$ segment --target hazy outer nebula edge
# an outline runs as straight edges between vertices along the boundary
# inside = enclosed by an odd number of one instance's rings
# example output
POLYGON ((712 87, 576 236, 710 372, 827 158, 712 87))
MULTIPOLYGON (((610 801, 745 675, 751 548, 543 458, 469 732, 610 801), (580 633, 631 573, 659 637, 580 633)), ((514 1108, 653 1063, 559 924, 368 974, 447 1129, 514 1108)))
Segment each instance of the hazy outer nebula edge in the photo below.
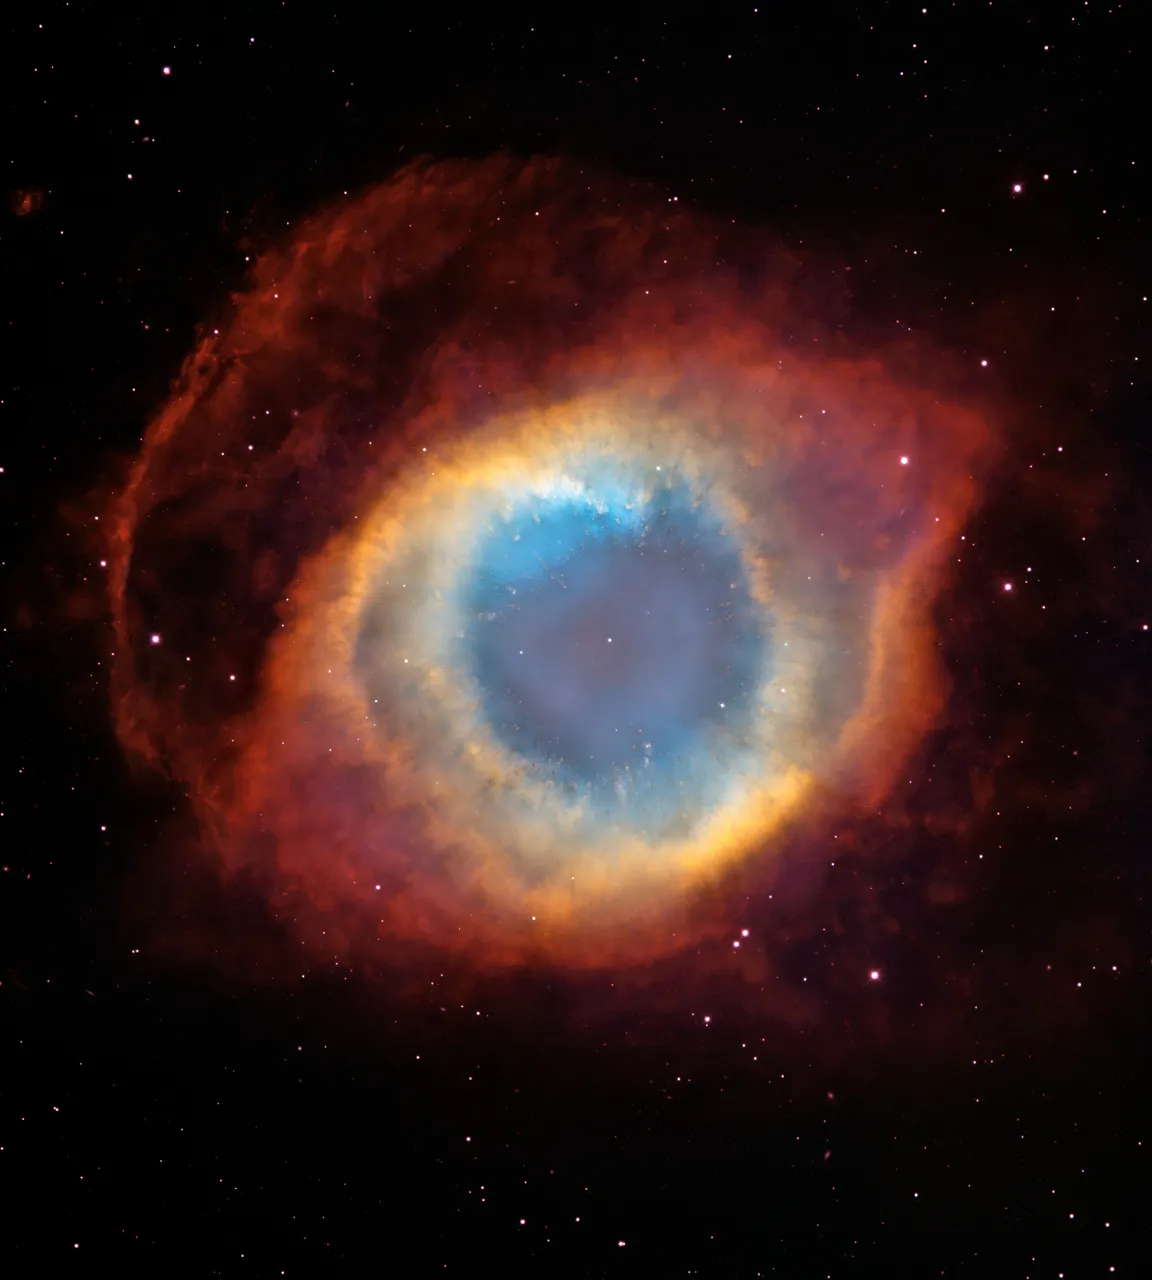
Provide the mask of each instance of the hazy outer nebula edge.
POLYGON ((814 849, 821 831, 881 802, 946 705, 932 608, 948 580, 949 549, 980 496, 976 477, 995 444, 987 419, 832 332, 815 341, 792 259, 768 236, 690 212, 665 195, 557 160, 419 163, 318 213, 258 258, 226 318, 207 328, 154 421, 113 511, 114 702, 122 741, 187 786, 209 851, 224 873, 259 884, 271 911, 322 951, 409 939, 496 966, 535 960, 574 967, 640 962, 677 951, 721 924, 695 907, 733 875, 770 887, 785 843, 801 828, 814 849))

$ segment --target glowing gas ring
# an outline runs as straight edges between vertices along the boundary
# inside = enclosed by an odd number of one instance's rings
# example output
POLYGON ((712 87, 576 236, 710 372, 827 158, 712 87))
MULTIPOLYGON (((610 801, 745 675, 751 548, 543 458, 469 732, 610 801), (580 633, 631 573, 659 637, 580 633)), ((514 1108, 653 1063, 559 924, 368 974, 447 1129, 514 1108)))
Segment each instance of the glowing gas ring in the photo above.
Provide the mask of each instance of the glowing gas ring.
POLYGON ((153 425, 120 509, 116 592, 121 733, 186 779, 225 867, 240 873, 257 866, 273 907, 311 935, 408 937, 467 949, 494 963, 542 954, 569 964, 649 956, 693 937, 696 892, 737 871, 768 883, 785 841, 883 795, 941 706, 931 614, 953 536, 974 500, 973 464, 989 441, 980 417, 896 378, 876 356, 796 354, 786 264, 766 250, 753 269, 722 265, 717 228, 629 190, 588 204, 588 178, 551 163, 417 167, 316 217, 258 266, 232 320, 190 360, 180 387, 153 425), (179 636, 181 652, 242 666, 202 619, 233 618, 227 637, 253 674, 243 705, 200 687, 146 635, 179 636))

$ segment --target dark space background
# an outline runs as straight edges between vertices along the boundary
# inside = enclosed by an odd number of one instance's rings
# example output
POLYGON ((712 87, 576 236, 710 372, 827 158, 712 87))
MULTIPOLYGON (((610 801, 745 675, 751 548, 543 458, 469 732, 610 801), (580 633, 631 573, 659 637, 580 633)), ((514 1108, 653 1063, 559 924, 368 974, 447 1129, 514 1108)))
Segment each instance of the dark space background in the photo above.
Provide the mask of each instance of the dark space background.
MULTIPOLYGON (((122 1274, 309 1276, 370 1267, 391 1274, 1061 1277, 1141 1275, 1152 1131, 1148 1089, 1152 946, 1149 936, 1148 517, 1149 96, 1140 5, 877 3, 484 14, 368 6, 238 5, 216 14, 71 3, 13 9, 0 36, 5 211, 0 216, 0 726, 0 1265, 5 1275, 61 1275, 105 1265, 122 1274), (708 1024, 665 987, 626 996, 609 982, 574 993, 552 976, 523 974, 410 999, 350 971, 302 963, 299 983, 254 981, 221 940, 187 964, 164 938, 259 935, 258 908, 220 896, 193 863, 155 875, 172 830, 187 820, 178 789, 131 771, 109 721, 92 494, 115 482, 202 323, 241 282, 246 260, 293 218, 418 156, 484 156, 499 148, 587 157, 852 264, 856 328, 924 333, 987 373, 990 398, 1018 428, 1013 454, 992 485, 941 621, 954 684, 951 735, 928 745, 924 807, 972 807, 974 742, 999 798, 957 845, 981 876, 923 955, 892 938, 875 945, 885 976, 887 1033, 849 1034, 844 988, 829 988, 827 1026, 807 1034, 763 1025, 718 981, 708 1024), (1016 607, 1031 580, 1045 609, 1016 607)), ((792 974, 820 983, 825 954, 790 952, 792 974)), ((885 870, 893 913, 916 867, 885 870)))

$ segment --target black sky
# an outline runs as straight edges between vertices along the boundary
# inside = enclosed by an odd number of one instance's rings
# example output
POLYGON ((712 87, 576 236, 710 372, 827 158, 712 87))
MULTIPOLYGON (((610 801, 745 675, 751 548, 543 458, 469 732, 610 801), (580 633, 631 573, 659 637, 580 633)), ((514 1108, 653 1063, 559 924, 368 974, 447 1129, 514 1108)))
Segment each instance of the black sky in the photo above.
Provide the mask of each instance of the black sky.
MULTIPOLYGON (((1149 88, 1139 5, 926 3, 487 15, 248 5, 214 15, 51 3, 6 17, 0 44, 5 211, 0 216, 0 724, 0 1174, 6 1275, 56 1275, 105 1265, 127 1275, 456 1274, 1103 1277, 1138 1274, 1152 1138, 1147 1092, 1152 956, 1149 945, 1148 522, 1149 88), (958 714, 916 767, 922 811, 947 811, 953 914, 889 936, 848 920, 844 938, 785 952, 791 981, 819 985, 823 1019, 805 1033, 772 1024, 718 978, 699 981, 688 1009, 674 969, 637 994, 625 980, 571 990, 556 975, 515 974, 476 988, 451 969, 431 994, 336 966, 303 965, 299 983, 263 982, 250 963, 268 921, 241 893, 225 898, 195 860, 164 861, 188 822, 179 788, 131 771, 110 728, 92 493, 116 481, 195 336, 241 283, 247 261, 308 210, 422 155, 476 156, 559 152, 662 184, 670 194, 851 268, 807 283, 814 321, 885 340, 907 330, 952 351, 957 383, 996 404, 1014 442, 977 518, 942 625, 958 714), (866 942, 887 984, 881 1003, 821 977, 829 955, 862 956, 866 942), (1001 589, 1008 580, 1046 606, 1014 610, 1001 589)), ((878 920, 934 893, 912 852, 877 876, 878 920)))

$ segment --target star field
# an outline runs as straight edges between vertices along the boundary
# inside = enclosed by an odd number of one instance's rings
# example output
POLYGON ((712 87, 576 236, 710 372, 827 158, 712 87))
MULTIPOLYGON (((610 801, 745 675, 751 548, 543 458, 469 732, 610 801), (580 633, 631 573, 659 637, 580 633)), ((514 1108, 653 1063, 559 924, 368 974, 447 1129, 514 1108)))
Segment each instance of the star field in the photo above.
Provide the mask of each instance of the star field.
MULTIPOLYGON (((132 1274, 307 1276, 385 1265, 403 1274, 1023 1277, 1027 1280, 1141 1275, 1148 1157, 1149 656, 1147 119, 1138 6, 929 4, 569 16, 314 12, 261 4, 214 14, 128 16, 71 2, 16 13, 5 36, 0 397, 0 717, 7 728, 0 766, 0 1174, 11 1189, 0 1255, 10 1276, 60 1274, 77 1265, 132 1274), (549 329, 523 324, 526 274, 462 297, 516 213, 509 207, 424 290, 395 291, 373 356, 347 360, 329 401, 316 388, 360 341, 347 308, 307 313, 329 362, 229 348, 247 397, 161 458, 118 635, 114 503, 190 352, 233 341, 234 301, 320 209, 354 204, 411 162, 487 163, 562 156, 592 206, 604 171, 642 182, 667 219, 707 219, 740 308, 765 277, 788 299, 779 355, 811 367, 873 353, 907 394, 973 414, 994 444, 957 455, 897 414, 864 463, 844 443, 880 420, 841 413, 830 394, 788 402, 789 422, 834 445, 780 494, 805 536, 786 543, 787 600, 837 602, 826 663, 793 685, 801 632, 718 521, 669 483, 663 515, 628 528, 615 501, 491 508, 451 541, 442 505, 420 530, 442 576, 394 575, 381 550, 400 475, 438 502, 467 470, 452 449, 508 392, 476 352, 571 354, 561 342, 633 267, 540 200, 507 243, 547 245, 549 329), (710 804, 728 776, 699 745, 748 722, 763 688, 824 699, 790 744, 821 786, 874 637, 854 566, 938 537, 943 550, 915 634, 940 665, 940 703, 903 754, 881 733, 852 757, 891 779, 842 808, 822 798, 768 880, 755 859, 704 867, 688 908, 661 906, 660 880, 589 915, 626 951, 641 904, 660 946, 575 970, 546 944, 534 863, 512 891, 470 852, 521 832, 459 763, 473 744, 418 681, 450 671, 502 765, 515 758, 615 816, 623 775, 646 775, 659 813, 682 783, 710 804), (387 425, 445 370, 428 359, 447 316, 462 316, 451 433, 397 436, 387 425), (226 751, 285 672, 296 696, 260 750, 310 748, 296 773, 228 772, 226 751), (436 868, 343 860, 343 815, 367 812, 394 847, 422 850, 428 811, 444 824, 436 868), (357 740, 402 723, 410 789, 362 793, 357 740), (256 835, 227 879, 204 853, 205 797, 256 835), (325 859, 291 865, 298 897, 282 889, 284 833, 321 814, 325 859), (129 637, 131 678, 161 712, 129 742, 114 700, 129 637), (354 729, 330 714, 335 687, 365 690, 354 729), (309 431, 318 404, 338 405, 343 435, 309 431), (453 897, 460 882, 493 891, 492 900, 453 897), (367 580, 363 598, 318 590, 367 580), (320 628, 307 600, 334 600, 320 628), (359 503, 374 477, 388 502, 359 503), (476 957, 507 942, 496 969, 476 957)), ((659 365, 720 400, 748 359, 699 375, 673 334, 728 332, 717 294, 683 288, 673 323, 619 323, 619 351, 659 330, 659 365)), ((648 307, 692 275, 687 238, 645 262, 648 307)), ((379 240, 389 271, 425 241, 379 240)), ((570 856, 555 809, 547 847, 570 856)))

